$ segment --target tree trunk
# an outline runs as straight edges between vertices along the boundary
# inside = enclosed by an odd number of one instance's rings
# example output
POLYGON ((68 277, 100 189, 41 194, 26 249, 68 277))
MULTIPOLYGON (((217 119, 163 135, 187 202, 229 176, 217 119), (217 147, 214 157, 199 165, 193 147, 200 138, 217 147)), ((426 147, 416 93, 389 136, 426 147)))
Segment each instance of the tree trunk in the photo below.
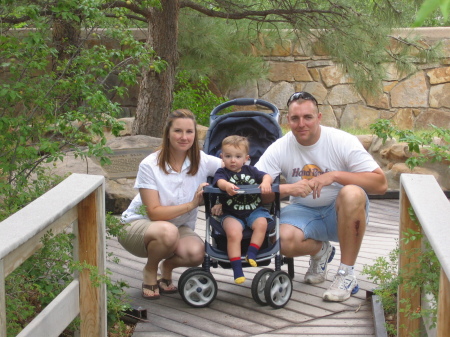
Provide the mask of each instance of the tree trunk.
POLYGON ((154 49, 157 55, 162 59, 168 63, 167 68, 159 74, 150 69, 143 69, 139 95, 137 104, 136 117, 133 126, 133 135, 147 135, 155 137, 161 137, 164 124, 167 117, 171 109, 175 79, 175 73, 179 58, 177 45, 178 31, 179 0, 166 0, 161 2, 162 9, 152 8, 150 10, 148 33, 148 41, 149 47, 154 49))

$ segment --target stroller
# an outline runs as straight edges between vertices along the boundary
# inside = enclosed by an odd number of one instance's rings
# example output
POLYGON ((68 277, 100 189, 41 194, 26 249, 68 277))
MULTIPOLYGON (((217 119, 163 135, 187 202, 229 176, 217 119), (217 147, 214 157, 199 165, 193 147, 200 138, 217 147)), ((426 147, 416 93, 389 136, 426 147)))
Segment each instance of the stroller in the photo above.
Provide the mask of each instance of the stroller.
MULTIPOLYGON (((222 140, 229 135, 239 135, 247 137, 250 143, 250 165, 254 165, 269 145, 282 136, 282 132, 278 123, 279 112, 276 106, 264 100, 246 98, 230 100, 218 106, 210 113, 210 127, 207 133, 203 149, 205 153, 219 157, 220 153, 222 140), (226 113, 222 111, 232 106, 251 106, 262 106, 268 109, 270 113, 258 111, 237 111, 226 113)), ((211 214, 211 208, 215 205, 218 194, 226 193, 217 188, 207 185, 204 189, 205 212, 206 217, 205 256, 202 267, 190 268, 183 272, 178 281, 178 287, 180 295, 187 304, 198 308, 208 306, 215 298, 217 294, 217 284, 213 276, 210 272, 210 267, 232 268, 227 253, 227 240, 226 235, 218 219, 211 214)), ((277 179, 272 186, 272 190, 275 194, 275 200, 271 205, 267 205, 273 218, 268 224, 268 228, 265 239, 257 255, 256 260, 259 266, 268 266, 274 257, 275 271, 269 268, 263 268, 255 276, 252 281, 251 292, 253 299, 260 305, 269 305, 275 308, 281 308, 286 305, 292 294, 293 258, 283 258, 280 253, 279 231, 280 197, 277 179), (280 270, 283 263, 288 263, 289 274, 280 270)), ((244 260, 253 230, 248 228, 244 228, 241 249, 242 266, 248 268, 249 264, 244 260)), ((240 185, 239 194, 260 194, 260 189, 255 185, 240 185)))

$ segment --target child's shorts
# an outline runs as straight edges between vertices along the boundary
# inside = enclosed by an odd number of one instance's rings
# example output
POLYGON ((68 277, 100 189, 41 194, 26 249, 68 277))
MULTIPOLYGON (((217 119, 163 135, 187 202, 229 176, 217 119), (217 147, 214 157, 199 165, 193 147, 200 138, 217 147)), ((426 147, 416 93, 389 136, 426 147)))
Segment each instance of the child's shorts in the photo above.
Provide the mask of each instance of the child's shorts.
POLYGON ((253 211, 249 216, 244 219, 241 219, 236 217, 232 215, 224 215, 221 219, 221 224, 223 225, 224 218, 231 217, 235 219, 240 222, 243 228, 247 227, 252 228, 252 224, 256 219, 261 217, 266 218, 268 222, 273 219, 272 218, 272 217, 267 209, 263 207, 259 207, 253 211))

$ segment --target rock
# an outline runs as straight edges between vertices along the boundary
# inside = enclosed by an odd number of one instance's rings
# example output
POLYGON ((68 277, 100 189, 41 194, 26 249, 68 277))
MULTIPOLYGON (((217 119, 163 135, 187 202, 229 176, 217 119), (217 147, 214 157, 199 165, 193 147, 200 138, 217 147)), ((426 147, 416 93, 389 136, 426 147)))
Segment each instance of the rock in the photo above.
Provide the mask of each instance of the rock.
POLYGON ((422 72, 418 72, 404 81, 398 83, 391 91, 391 103, 392 107, 428 107, 428 89, 426 81, 425 76, 422 72))

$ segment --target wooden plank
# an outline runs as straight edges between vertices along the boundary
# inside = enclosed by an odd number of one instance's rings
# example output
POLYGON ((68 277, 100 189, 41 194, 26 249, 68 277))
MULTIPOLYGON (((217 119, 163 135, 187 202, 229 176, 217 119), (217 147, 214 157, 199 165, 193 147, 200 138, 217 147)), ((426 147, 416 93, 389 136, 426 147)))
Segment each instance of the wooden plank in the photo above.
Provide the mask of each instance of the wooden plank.
POLYGON ((78 279, 70 283, 56 298, 17 335, 17 337, 58 337, 73 320, 78 316, 79 310, 79 284, 78 279))
POLYGON ((438 258, 442 267, 447 275, 450 275, 450 245, 447 243, 450 236, 450 203, 435 178, 431 175, 402 174, 401 178, 401 182, 404 186, 404 190, 408 195, 410 202, 414 209, 425 234, 438 258))
MULTIPOLYGON (((408 211, 411 206, 408 196, 402 186, 400 192, 400 235, 399 245, 401 253, 399 257, 399 270, 402 270, 406 275, 413 274, 413 270, 411 265, 418 262, 417 254, 404 253, 414 249, 419 253, 421 246, 421 239, 411 240, 406 244, 404 240, 401 239, 404 238, 403 233, 407 233, 409 229, 410 229, 416 232, 421 232, 420 227, 415 223, 411 219, 408 211)), ((420 307, 420 301, 421 297, 419 288, 414 291, 405 288, 403 282, 398 287, 397 316, 397 329, 399 337, 408 336, 413 332, 418 330, 420 327, 420 319, 411 319, 405 314, 406 304, 399 300, 401 299, 409 297, 412 310, 420 307)))
MULTIPOLYGON (((98 226, 102 226, 98 223, 97 210, 97 193, 93 192, 78 204, 78 224, 79 244, 78 255, 81 263, 86 263, 91 266, 98 267, 99 261, 98 249, 99 239, 98 226)), ((80 297, 81 301, 80 308, 80 316, 81 320, 80 329, 80 333, 81 337, 97 336, 101 337, 106 336, 106 332, 103 326, 103 313, 100 312, 101 304, 101 288, 94 285, 90 278, 91 273, 88 269, 84 269, 79 275, 80 285, 80 297)))
POLYGON ((0 337, 5 337, 7 336, 6 331, 7 333, 6 318, 6 301, 5 284, 5 280, 4 263, 3 259, 0 259, 0 337))
POLYGON ((450 329, 450 283, 448 278, 443 269, 441 269, 439 291, 438 306, 437 329, 437 337, 445 337, 449 335, 450 329))
POLYGON ((25 243, 12 251, 4 257, 5 263, 5 272, 6 276, 12 272, 39 249, 42 247, 41 239, 51 230, 53 234, 57 235, 62 232, 66 228, 77 219, 77 208, 73 207, 64 214, 58 219, 50 225, 43 230, 38 233, 25 243))
POLYGON ((4 220, 0 224, 0 259, 2 259, 7 255, 32 238, 63 215, 69 210, 74 207, 83 199, 104 183, 104 176, 73 174, 43 195, 25 207, 4 220))

